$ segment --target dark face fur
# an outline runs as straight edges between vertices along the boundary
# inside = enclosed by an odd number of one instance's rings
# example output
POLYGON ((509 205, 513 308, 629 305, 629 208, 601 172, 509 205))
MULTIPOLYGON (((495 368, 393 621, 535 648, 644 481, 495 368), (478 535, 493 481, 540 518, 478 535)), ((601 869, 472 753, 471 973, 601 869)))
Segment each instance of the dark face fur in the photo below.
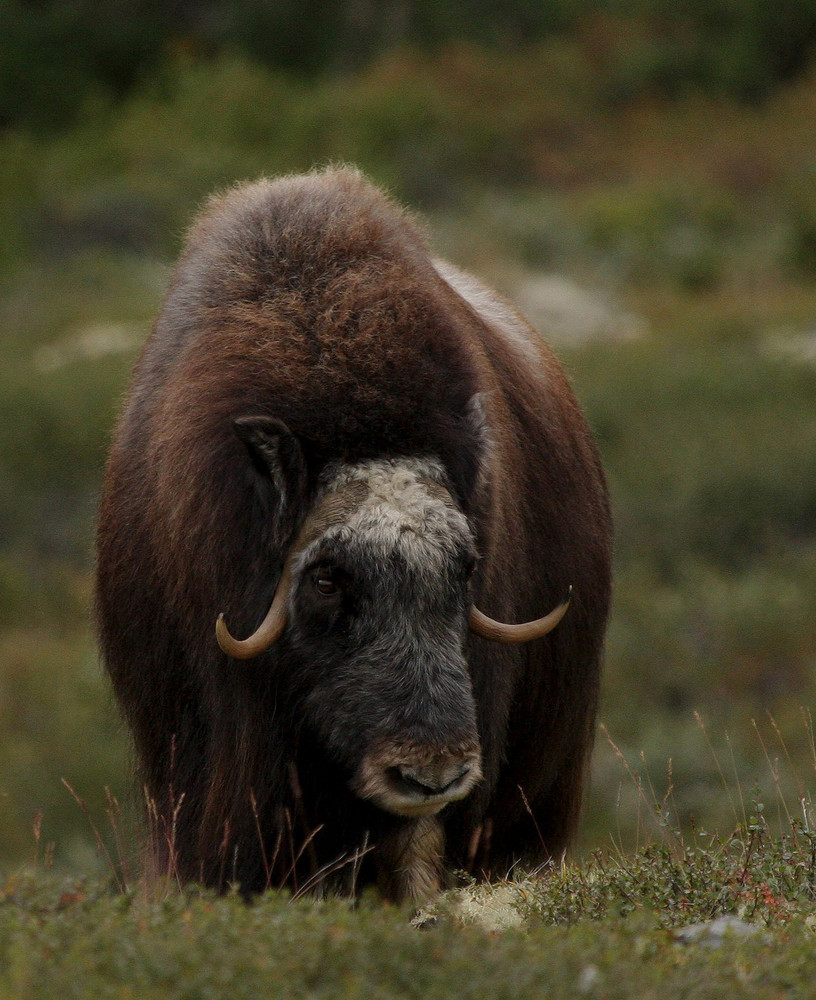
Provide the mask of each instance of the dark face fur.
POLYGON ((334 469, 325 475, 324 498, 353 491, 357 501, 338 523, 331 524, 299 552, 294 564, 288 628, 281 642, 283 656, 305 683, 305 720, 327 753, 349 774, 349 784, 355 794, 394 814, 413 817, 435 813, 449 802, 465 797, 482 775, 474 705, 464 647, 470 603, 466 589, 476 555, 468 522, 438 481, 442 470, 431 460, 372 461, 334 469))

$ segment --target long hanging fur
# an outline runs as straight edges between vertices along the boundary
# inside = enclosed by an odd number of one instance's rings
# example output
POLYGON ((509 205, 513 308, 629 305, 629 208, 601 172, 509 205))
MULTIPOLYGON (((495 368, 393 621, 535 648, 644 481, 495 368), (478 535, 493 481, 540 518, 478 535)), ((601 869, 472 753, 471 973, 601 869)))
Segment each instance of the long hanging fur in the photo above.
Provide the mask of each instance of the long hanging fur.
POLYGON ((221 886, 236 878, 249 891, 284 882, 299 888, 322 871, 360 883, 376 876, 367 845, 382 841, 396 860, 417 845, 416 871, 378 874, 391 895, 424 893, 443 865, 502 875, 519 860, 536 861, 563 853, 575 831, 594 728, 602 647, 610 593, 610 517, 603 474, 593 441, 563 371, 541 339, 510 306, 454 267, 433 261, 415 224, 352 169, 330 171, 244 185, 212 199, 192 228, 158 320, 138 363, 107 465, 98 528, 97 618, 105 662, 134 739, 140 775, 162 825, 173 815, 173 838, 154 836, 159 867, 170 861, 182 877, 221 886), (275 650, 240 665, 221 654, 212 635, 217 614, 228 607, 234 634, 250 633, 270 604, 284 558, 328 466, 391 457, 421 456, 441 464, 454 501, 468 519, 480 557, 471 588, 475 604, 491 616, 511 623, 537 618, 574 589, 570 612, 548 638, 519 646, 499 646, 471 636, 467 651, 484 778, 470 795, 411 833, 392 831, 385 816, 352 795, 324 750, 301 734, 301 692, 275 650), (264 414, 285 425, 299 444, 299 454, 277 458, 287 473, 279 488, 261 485, 254 455, 232 425, 245 414, 264 414))

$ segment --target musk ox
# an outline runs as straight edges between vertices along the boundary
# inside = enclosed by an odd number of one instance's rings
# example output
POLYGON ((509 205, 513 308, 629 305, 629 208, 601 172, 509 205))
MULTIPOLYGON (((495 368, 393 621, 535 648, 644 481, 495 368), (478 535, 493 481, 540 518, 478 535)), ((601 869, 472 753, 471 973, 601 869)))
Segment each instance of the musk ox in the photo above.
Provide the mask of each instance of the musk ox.
POLYGON ((388 898, 418 900, 434 893, 455 868, 486 877, 563 853, 574 831, 593 732, 610 583, 610 520, 604 478, 593 441, 563 372, 541 339, 507 303, 454 266, 433 259, 413 222, 352 169, 245 184, 211 200, 193 226, 161 311, 138 364, 106 467, 98 530, 97 616, 104 659, 135 744, 140 778, 147 793, 154 864, 178 877, 220 887, 235 883, 248 893, 274 885, 348 892, 375 881, 388 898))

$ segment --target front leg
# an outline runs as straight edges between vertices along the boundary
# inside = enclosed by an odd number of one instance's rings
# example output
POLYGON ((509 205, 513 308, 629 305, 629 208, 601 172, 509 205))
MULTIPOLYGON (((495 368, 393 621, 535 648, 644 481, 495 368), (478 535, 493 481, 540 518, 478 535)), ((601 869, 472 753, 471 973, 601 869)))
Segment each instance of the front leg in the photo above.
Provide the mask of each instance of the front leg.
POLYGON ((428 901, 440 892, 443 886, 444 873, 443 862, 445 838, 443 828, 437 817, 429 816, 406 822, 397 826, 380 841, 374 854, 378 877, 378 884, 384 897, 395 902, 409 901, 418 904, 428 901))

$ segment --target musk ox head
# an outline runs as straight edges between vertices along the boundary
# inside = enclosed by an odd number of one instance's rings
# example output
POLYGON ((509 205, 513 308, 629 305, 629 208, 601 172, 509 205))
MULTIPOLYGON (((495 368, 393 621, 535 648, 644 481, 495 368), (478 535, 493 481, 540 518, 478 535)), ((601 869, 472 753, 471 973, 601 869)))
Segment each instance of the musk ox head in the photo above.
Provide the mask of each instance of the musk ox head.
MULTIPOLYGON (((280 669, 295 678, 303 694, 303 721, 330 757, 345 770, 351 791, 391 814, 408 817, 427 816, 468 795, 481 778, 481 753, 466 651, 468 627, 486 639, 517 642, 544 635, 555 626, 566 609, 566 603, 541 620, 511 627, 493 621, 471 606, 468 584, 478 557, 470 524, 452 496, 442 464, 430 456, 334 462, 322 470, 315 496, 294 532, 272 605, 256 632, 246 640, 233 639, 221 614, 216 625, 217 639, 224 653, 239 660, 256 657, 276 644, 280 669)), ((303 489, 305 464, 296 438, 278 421, 261 416, 237 420, 235 428, 276 485, 280 517, 298 523, 291 511, 303 489)))

